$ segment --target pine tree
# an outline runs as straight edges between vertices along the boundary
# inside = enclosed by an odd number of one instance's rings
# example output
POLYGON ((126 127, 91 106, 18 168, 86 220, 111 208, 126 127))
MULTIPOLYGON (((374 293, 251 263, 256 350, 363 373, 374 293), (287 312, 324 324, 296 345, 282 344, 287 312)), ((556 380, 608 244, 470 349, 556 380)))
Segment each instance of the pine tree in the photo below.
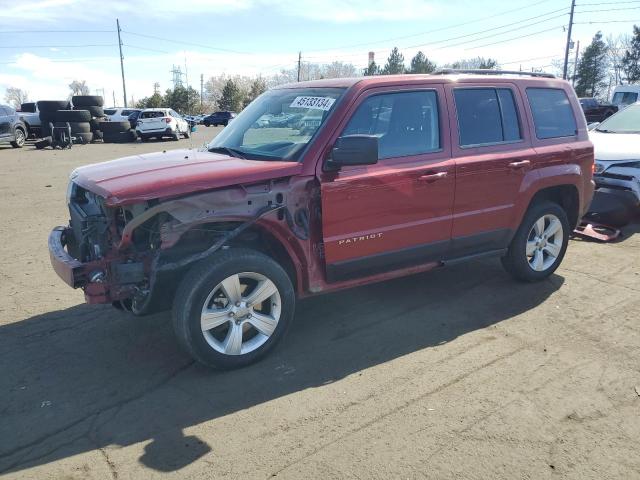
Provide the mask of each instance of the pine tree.
POLYGON ((387 62, 382 71, 382 74, 388 75, 391 74, 400 74, 405 72, 404 60, 404 56, 400 53, 397 47, 394 47, 387 60, 387 62))
POLYGON ((630 50, 627 49, 622 60, 622 68, 629 83, 634 83, 640 81, 640 28, 634 24, 633 31, 633 37, 630 43, 630 50))
POLYGON ((602 33, 598 32, 593 38, 591 43, 584 51, 579 61, 576 76, 576 80, 575 91, 579 97, 584 97, 588 96, 595 97, 599 96, 603 89, 607 87, 606 79, 608 74, 607 55, 607 48, 605 43, 602 39, 602 33))
POLYGON ((364 76, 373 76, 381 74, 380 68, 379 67, 374 60, 363 72, 364 76))
POLYGON ((237 111, 241 110, 244 95, 236 83, 230 78, 225 84, 223 88, 221 97, 218 103, 219 108, 222 110, 233 111, 237 111))
POLYGON ((432 73, 436 69, 436 65, 428 59, 422 51, 420 51, 411 59, 411 65, 410 69, 408 73, 417 74, 432 73))
POLYGON ((265 80, 259 76, 252 82, 251 86, 247 95, 243 101, 243 106, 246 107, 250 103, 256 98, 267 90, 267 86, 265 80))

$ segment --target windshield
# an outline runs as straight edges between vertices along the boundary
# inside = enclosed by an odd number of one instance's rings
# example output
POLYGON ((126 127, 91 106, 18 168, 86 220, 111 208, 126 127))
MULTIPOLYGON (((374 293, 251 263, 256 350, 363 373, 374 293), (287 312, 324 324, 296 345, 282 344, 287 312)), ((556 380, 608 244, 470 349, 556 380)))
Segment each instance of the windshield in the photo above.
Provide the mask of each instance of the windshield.
POLYGON ((613 115, 597 126, 596 131, 608 133, 640 133, 640 104, 636 105, 632 105, 613 115))
POLYGON ((337 100, 345 90, 341 88, 300 88, 270 90, 256 99, 235 118, 208 146, 209 150, 226 149, 236 152, 240 156, 248 159, 265 160, 280 160, 297 161, 307 145, 333 109, 337 100))
POLYGON ((612 99, 612 104, 621 106, 624 105, 629 105, 636 102, 638 98, 638 94, 634 92, 616 92, 612 99))

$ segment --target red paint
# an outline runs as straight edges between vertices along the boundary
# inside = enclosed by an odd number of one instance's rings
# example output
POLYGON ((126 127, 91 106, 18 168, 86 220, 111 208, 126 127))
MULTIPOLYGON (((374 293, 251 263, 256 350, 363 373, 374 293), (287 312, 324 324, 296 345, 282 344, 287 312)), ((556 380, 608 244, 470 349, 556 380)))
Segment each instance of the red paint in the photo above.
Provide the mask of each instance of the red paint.
MULTIPOLYGON (((369 283, 434 268, 439 262, 427 262, 402 269, 333 283, 327 281, 326 266, 330 263, 347 261, 471 235, 503 229, 516 230, 533 196, 541 189, 561 185, 574 185, 579 195, 580 217, 588 207, 593 191, 591 172, 594 158, 583 115, 572 88, 567 82, 555 79, 501 76, 452 76, 402 75, 302 82, 291 87, 347 87, 346 91, 308 149, 300 163, 240 160, 219 154, 182 150, 130 157, 78 169, 77 183, 105 197, 108 205, 115 206, 155 199, 167 199, 213 189, 249 185, 289 177, 289 188, 284 203, 291 211, 306 206, 309 211, 310 238, 304 241, 295 236, 284 221, 271 215, 259 220, 258 226, 271 234, 290 256, 296 273, 298 294, 302 296, 369 283), (323 166, 334 143, 357 107, 369 96, 376 93, 410 91, 427 88, 438 93, 442 150, 434 153, 381 160, 375 165, 346 167, 337 172, 323 172, 323 166), (453 89, 458 86, 511 88, 520 115, 522 140, 515 143, 460 149, 453 89), (532 117, 525 91, 527 87, 563 88, 569 98, 578 126, 576 137, 541 140, 536 138, 532 117)), ((252 215, 234 212, 233 218, 246 219, 252 215)), ((226 218, 223 210, 217 220, 226 218)))

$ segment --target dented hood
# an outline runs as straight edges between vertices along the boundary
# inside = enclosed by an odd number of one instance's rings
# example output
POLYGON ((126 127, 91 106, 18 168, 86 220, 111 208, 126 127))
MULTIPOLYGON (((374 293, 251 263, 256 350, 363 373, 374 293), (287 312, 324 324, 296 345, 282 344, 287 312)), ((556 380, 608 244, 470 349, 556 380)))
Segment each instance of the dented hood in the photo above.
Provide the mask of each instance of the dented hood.
POLYGON ((126 157, 115 160, 80 167, 72 173, 71 180, 82 187, 105 198, 107 205, 114 206, 183 195, 194 192, 240 184, 245 184, 293 175, 301 171, 302 165, 296 162, 245 160, 211 152, 182 149, 126 157))

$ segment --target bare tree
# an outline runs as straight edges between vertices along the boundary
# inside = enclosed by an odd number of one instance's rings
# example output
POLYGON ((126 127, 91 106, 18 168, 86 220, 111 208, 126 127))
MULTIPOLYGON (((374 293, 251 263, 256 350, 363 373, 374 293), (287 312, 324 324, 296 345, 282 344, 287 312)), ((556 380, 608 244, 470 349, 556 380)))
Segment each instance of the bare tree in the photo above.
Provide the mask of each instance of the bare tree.
POLYGON ((615 37, 609 35, 606 40, 607 48, 607 54, 611 68, 610 76, 614 85, 622 84, 624 74, 622 66, 625 53, 630 48, 631 40, 631 36, 627 34, 622 34, 615 37))
POLYGON ((22 103, 28 102, 28 96, 27 92, 19 88, 15 87, 7 87, 5 95, 5 101, 10 105, 17 109, 19 109, 22 103))
POLYGON ((85 80, 80 81, 76 80, 73 80, 69 85, 69 87, 72 93, 72 95, 89 95, 90 89, 89 91, 89 87, 86 84, 85 80))

